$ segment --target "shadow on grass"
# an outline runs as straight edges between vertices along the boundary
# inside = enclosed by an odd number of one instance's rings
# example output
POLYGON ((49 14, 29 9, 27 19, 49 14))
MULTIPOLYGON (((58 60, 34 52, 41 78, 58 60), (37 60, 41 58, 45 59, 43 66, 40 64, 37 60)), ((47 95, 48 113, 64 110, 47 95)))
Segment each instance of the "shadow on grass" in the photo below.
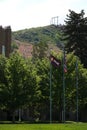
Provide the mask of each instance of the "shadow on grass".
MULTIPOLYGON (((0 121, 0 124, 49 124, 51 122, 47 121, 37 121, 39 122, 33 121, 15 121, 14 123, 11 121, 0 121)), ((61 123, 57 121, 53 121, 52 124, 59 124, 57 123, 62 124, 70 124, 81 123, 85 123, 83 122, 68 121, 64 122, 66 123, 61 123)), ((86 121, 86 123, 87 123, 87 122, 86 121)))

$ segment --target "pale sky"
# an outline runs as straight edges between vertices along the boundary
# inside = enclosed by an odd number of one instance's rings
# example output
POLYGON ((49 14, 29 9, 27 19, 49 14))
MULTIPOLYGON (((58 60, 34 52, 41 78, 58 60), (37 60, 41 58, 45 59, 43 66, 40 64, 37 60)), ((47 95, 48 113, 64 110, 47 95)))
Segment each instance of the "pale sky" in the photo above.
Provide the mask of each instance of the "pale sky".
POLYGON ((58 23, 61 24, 59 23, 63 24, 66 17, 66 16, 69 12, 68 10, 70 9, 78 13, 79 13, 83 8, 85 12, 85 16, 87 16, 87 0, 0 0, 0 25, 4 26, 2 27, 9 26, 10 24, 12 31, 14 31, 29 28, 50 25, 50 21, 52 17, 58 16, 58 23))

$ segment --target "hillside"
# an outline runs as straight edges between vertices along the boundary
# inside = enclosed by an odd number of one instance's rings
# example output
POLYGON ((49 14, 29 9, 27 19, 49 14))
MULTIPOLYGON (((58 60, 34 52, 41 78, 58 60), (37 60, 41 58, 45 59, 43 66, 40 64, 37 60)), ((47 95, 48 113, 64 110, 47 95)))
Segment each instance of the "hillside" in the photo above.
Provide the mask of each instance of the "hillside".
POLYGON ((25 57, 31 57, 32 56, 33 46, 32 44, 26 42, 22 42, 17 40, 15 40, 15 43, 17 46, 16 50, 25 57))
POLYGON ((43 41, 49 43, 58 44, 60 35, 60 28, 58 26, 52 25, 48 25, 50 26, 41 27, 26 29, 18 31, 12 33, 13 39, 18 40, 23 42, 36 43, 43 41))
POLYGON ((30 53, 32 53, 32 49, 34 44, 41 42, 45 42, 45 43, 49 44, 49 48, 53 48, 55 51, 59 46, 59 49, 61 45, 60 44, 60 33, 61 27, 53 25, 49 25, 49 26, 34 28, 26 29, 18 31, 12 33, 12 37, 13 41, 17 44, 18 48, 18 51, 24 55, 24 56, 28 56, 29 54, 29 58, 32 54, 30 53))

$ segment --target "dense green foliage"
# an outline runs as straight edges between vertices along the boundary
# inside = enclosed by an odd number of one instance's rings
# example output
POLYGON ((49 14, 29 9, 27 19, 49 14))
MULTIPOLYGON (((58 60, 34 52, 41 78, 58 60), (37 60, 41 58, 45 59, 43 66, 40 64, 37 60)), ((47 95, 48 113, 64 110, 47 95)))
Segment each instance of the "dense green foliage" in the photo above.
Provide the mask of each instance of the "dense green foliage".
MULTIPOLYGON (((21 108, 23 109, 28 107, 29 111, 29 120, 36 121, 49 121, 50 111, 49 109, 50 107, 50 64, 47 53, 48 45, 47 43, 51 43, 56 44, 60 47, 60 39, 63 39, 60 35, 60 29, 62 28, 52 25, 49 26, 36 28, 22 30, 15 32, 13 32, 13 39, 26 42, 35 43, 33 49, 32 56, 33 56, 30 60, 26 59, 25 59, 18 54, 14 54, 7 59, 4 58, 6 57, 1 57, 0 61, 1 61, 0 67, 1 75, 3 75, 0 82, 0 95, 1 99, 0 106, 2 109, 6 109, 6 110, 14 108, 14 113, 17 109, 21 108), (3 98, 3 94, 7 96, 8 97, 3 98), (9 89, 6 88, 11 88, 9 92, 9 89), (9 95, 13 94, 12 97, 9 95), (9 96, 9 101, 8 99, 9 96)), ((87 69, 83 68, 87 66, 87 51, 86 53, 87 44, 86 46, 87 40, 87 18, 84 17, 84 13, 85 14, 83 10, 78 14, 73 11, 69 10, 70 14, 66 16, 68 17, 67 18, 65 22, 66 24, 64 28, 64 39, 66 46, 65 46, 68 53, 66 59, 67 57, 67 65, 68 71, 65 75, 65 90, 66 116, 66 120, 76 120, 76 76, 77 78, 76 71, 76 64, 78 58, 78 88, 79 114, 79 118, 82 122, 87 120, 86 116, 87 108, 87 69), (69 53, 69 52, 74 52, 70 54, 69 53), (78 57, 74 56, 77 55, 78 57), (85 64, 83 65, 81 63, 85 64)), ((58 68, 54 68, 56 67, 52 66, 52 119, 55 121, 62 121, 63 103, 63 76, 62 53, 58 54, 58 57, 57 54, 53 52, 56 58, 60 59, 62 65, 58 68)), ((15 48, 15 45, 13 45, 13 48, 15 48)))
POLYGON ((11 52, 16 51, 14 50, 18 49, 18 45, 14 42, 12 42, 11 47, 11 52))
POLYGON ((84 17, 85 13, 84 14, 84 10, 80 10, 82 11, 79 13, 77 13, 73 11, 69 10, 69 15, 67 15, 67 17, 65 21, 65 25, 64 34, 65 37, 64 40, 67 40, 66 45, 67 52, 74 52, 74 54, 78 56, 83 64, 84 64, 85 67, 87 67, 87 17, 84 17))
MULTIPOLYGON (((49 58, 45 57, 41 59, 37 58, 36 60, 29 59, 25 59, 17 53, 13 53, 8 59, 2 56, 0 56, 0 70, 1 74, 0 83, 0 108, 4 110, 10 111, 13 115, 13 120, 15 116, 15 111, 19 109, 20 108, 25 109, 23 108, 28 108, 30 113, 29 115, 29 119, 31 119, 34 121, 49 121, 49 116, 50 110, 49 112, 50 102, 49 98, 50 94, 50 65, 49 58)), ((67 57, 67 65, 68 71, 65 75, 65 83, 66 103, 66 115, 68 114, 68 117, 66 116, 67 121, 68 120, 72 119, 69 114, 72 112, 75 116, 76 110, 76 73, 75 71, 76 67, 76 63, 77 57, 72 54, 68 54, 67 57)), ((61 66, 58 68, 54 68, 56 67, 52 66, 52 116, 53 120, 56 120, 61 121, 62 116, 63 96, 63 80, 62 78, 63 74, 62 67, 63 69, 62 60, 62 55, 61 53, 57 56, 55 52, 54 56, 61 60, 61 66)), ((78 58, 78 80, 79 78, 78 82, 79 90, 78 88, 79 94, 79 111, 80 113, 84 113, 83 109, 84 110, 86 110, 87 104, 87 70, 83 68, 82 64, 80 62, 78 58)), ((80 114, 79 116, 81 118, 80 114)))
POLYGON ((46 51, 48 51, 48 47, 47 43, 43 42, 38 43, 33 45, 33 50, 32 54, 33 60, 37 59, 37 58, 41 59, 45 57, 46 57, 48 52, 46 51))
MULTIPOLYGON (((36 79, 35 77, 36 75, 34 70, 32 74, 32 69, 28 67, 27 67, 26 63, 27 64, 24 59, 20 55, 15 53, 15 54, 13 53, 10 57, 10 59, 6 60, 4 60, 5 58, 1 56, 0 59, 0 60, 2 59, 0 71, 1 70, 3 74, 2 76, 2 80, 0 77, 1 82, 0 85, 0 91, 1 107, 3 106, 5 109, 10 111, 13 115, 13 120, 15 120, 14 117, 15 110, 19 109, 21 107, 27 106, 25 105, 32 99, 33 101, 33 97, 29 96, 31 95, 33 96, 36 89, 35 89, 37 82, 36 84, 36 79)), ((28 62, 29 64, 31 63, 29 62, 28 62)))
POLYGON ((44 42, 48 43, 59 44, 58 40, 59 42, 59 31, 60 27, 59 29, 58 27, 54 25, 49 25, 51 26, 42 27, 27 29, 26 29, 15 32, 12 33, 13 39, 26 42, 33 43, 38 43, 43 41, 44 42))

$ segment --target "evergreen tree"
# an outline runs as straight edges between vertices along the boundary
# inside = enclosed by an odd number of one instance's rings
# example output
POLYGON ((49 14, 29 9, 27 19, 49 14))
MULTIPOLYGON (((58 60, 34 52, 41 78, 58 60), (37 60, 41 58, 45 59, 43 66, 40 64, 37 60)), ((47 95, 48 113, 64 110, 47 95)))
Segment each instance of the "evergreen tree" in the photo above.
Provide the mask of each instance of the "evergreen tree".
POLYGON ((69 15, 67 15, 67 17, 65 21, 64 34, 65 38, 63 39, 67 41, 66 48, 67 52, 74 52, 74 54, 78 56, 83 64, 84 64, 84 67, 87 67, 87 17, 84 17, 85 13, 84 14, 84 10, 80 10, 82 11, 79 13, 77 13, 73 11, 69 10, 69 15))

